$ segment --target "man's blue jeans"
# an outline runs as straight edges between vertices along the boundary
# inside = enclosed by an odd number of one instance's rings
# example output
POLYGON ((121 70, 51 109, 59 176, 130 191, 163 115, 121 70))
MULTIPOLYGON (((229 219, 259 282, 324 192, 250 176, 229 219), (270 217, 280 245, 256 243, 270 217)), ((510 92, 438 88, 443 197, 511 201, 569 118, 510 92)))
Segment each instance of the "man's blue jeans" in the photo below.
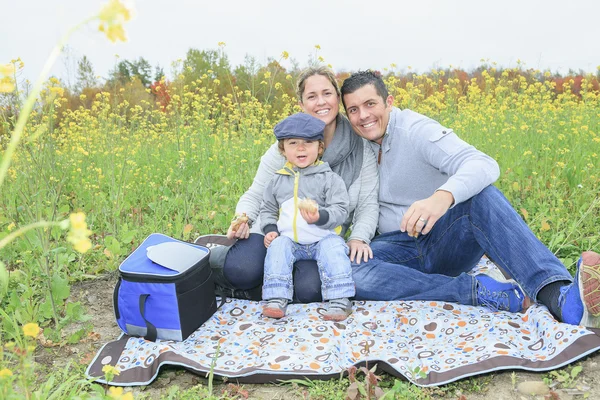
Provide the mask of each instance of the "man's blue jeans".
POLYGON ((379 235, 370 243, 375 257, 365 263, 351 265, 356 286, 356 299, 383 300, 432 300, 453 302, 469 305, 476 305, 476 282, 473 276, 467 274, 485 253, 511 277, 520 284, 527 295, 534 301, 540 289, 555 281, 572 281, 572 277, 552 252, 541 243, 498 189, 490 185, 476 196, 450 209, 434 226, 430 233, 415 238, 409 237, 406 232, 396 231, 379 235))
POLYGON ((322 284, 321 288, 323 300, 327 300, 346 297, 354 297, 355 291, 350 261, 348 255, 348 247, 340 236, 332 234, 315 243, 305 245, 297 243, 285 236, 280 236, 271 242, 266 254, 263 289, 263 299, 282 298, 291 300, 293 293, 292 271, 295 260, 312 259, 316 260, 322 284))

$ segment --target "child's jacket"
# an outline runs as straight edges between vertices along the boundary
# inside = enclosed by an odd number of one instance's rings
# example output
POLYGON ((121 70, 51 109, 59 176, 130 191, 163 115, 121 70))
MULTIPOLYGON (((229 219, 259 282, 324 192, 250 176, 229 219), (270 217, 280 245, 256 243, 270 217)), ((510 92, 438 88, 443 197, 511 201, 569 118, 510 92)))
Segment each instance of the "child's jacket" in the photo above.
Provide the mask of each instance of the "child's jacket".
POLYGON ((300 244, 308 244, 316 242, 327 235, 339 233, 341 224, 346 220, 348 213, 349 199, 346 187, 342 178, 331 170, 328 163, 319 160, 312 165, 302 169, 295 167, 288 161, 282 169, 278 170, 265 189, 260 213, 261 229, 265 234, 276 230, 300 244), (298 209, 298 202, 304 198, 310 198, 318 203, 320 218, 315 224, 308 224, 301 215, 298 209))

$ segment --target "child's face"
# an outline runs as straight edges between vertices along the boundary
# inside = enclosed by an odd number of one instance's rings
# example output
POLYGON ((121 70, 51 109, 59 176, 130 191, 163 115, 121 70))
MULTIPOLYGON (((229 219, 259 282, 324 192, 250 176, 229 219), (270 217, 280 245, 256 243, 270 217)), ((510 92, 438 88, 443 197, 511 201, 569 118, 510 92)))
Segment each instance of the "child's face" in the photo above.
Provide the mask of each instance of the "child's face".
POLYGON ((284 139, 284 155, 288 161, 299 168, 304 168, 312 164, 317 160, 319 153, 319 141, 313 140, 308 140, 296 138, 284 139))

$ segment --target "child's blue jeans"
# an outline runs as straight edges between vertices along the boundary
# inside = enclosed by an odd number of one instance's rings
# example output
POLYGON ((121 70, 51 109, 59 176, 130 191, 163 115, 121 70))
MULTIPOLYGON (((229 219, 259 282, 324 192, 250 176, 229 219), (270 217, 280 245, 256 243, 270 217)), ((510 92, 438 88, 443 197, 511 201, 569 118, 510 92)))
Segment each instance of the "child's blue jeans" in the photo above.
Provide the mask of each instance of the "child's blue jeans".
POLYGON ((291 300, 293 295, 293 287, 292 270, 295 261, 299 260, 312 259, 316 260, 321 280, 321 287, 323 300, 353 297, 355 293, 355 286, 352 277, 351 263, 348 256, 349 248, 340 236, 332 234, 315 243, 305 245, 297 243, 285 236, 280 236, 271 242, 266 254, 263 290, 263 299, 282 298, 291 300))

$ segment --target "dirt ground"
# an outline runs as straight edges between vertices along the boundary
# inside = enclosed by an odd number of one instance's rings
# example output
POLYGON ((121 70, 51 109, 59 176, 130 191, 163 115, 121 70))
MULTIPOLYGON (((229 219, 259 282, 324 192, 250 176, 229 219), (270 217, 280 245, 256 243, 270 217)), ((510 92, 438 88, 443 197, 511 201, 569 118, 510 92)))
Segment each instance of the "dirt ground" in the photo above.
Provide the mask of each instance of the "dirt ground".
MULTIPOLYGON (((476 380, 480 385, 464 385, 462 400, 517 399, 576 399, 581 398, 600 399, 600 352, 597 352, 578 363, 584 368, 569 388, 565 388, 555 379, 549 387, 542 382, 547 373, 534 373, 523 371, 509 371, 492 374, 476 380), (484 386, 479 392, 473 391, 476 386, 484 386), (532 391, 536 391, 539 395, 531 395, 532 391)), ((93 331, 88 337, 76 344, 49 348, 38 351, 37 361, 45 368, 54 368, 62 366, 70 361, 77 363, 84 371, 102 345, 117 338, 121 332, 117 325, 113 314, 112 295, 117 277, 115 273, 102 276, 97 279, 77 284, 72 287, 71 300, 81 302, 92 318, 88 323, 92 323, 93 331)), ((184 390, 201 383, 206 384, 206 379, 183 369, 165 368, 161 372, 157 380, 147 387, 134 388, 134 396, 143 398, 158 399, 175 385, 184 390)), ((262 384, 264 385, 243 385, 243 390, 247 392, 250 399, 303 399, 301 390, 288 385, 262 384)), ((68 330, 76 330, 78 326, 71 326, 68 330)))

